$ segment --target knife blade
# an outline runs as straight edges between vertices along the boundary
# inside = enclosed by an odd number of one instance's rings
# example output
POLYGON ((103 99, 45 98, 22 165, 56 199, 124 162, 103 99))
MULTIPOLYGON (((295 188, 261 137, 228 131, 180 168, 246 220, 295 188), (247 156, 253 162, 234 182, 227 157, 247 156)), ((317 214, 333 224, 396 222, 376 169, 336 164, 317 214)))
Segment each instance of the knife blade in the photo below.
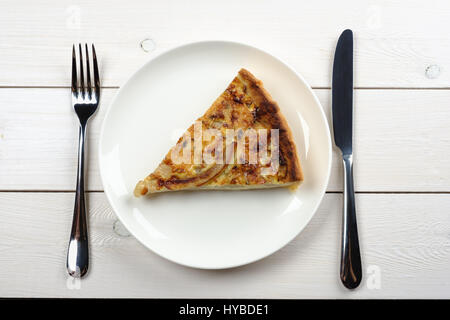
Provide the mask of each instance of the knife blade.
POLYGON ((353 35, 352 31, 347 29, 341 35, 338 41, 334 58, 332 86, 332 105, 333 127, 335 143, 341 150, 345 154, 352 153, 352 128, 353 106, 353 35))
POLYGON ((362 272, 359 242, 357 228, 355 199, 354 195, 353 172, 352 137, 353 115, 353 32, 348 29, 343 32, 339 38, 334 56, 332 86, 332 105, 333 129, 335 144, 342 152, 344 172, 344 191, 341 251, 341 255, 340 278, 345 287, 349 289, 354 289, 360 284, 362 277, 362 272))

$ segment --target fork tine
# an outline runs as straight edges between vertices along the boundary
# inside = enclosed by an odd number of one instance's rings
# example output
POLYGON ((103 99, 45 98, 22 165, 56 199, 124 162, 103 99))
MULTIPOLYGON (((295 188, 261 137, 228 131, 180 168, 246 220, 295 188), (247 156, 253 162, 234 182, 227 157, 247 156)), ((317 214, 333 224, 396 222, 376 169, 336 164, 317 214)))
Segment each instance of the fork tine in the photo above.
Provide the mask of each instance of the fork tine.
POLYGON ((93 65, 94 71, 94 79, 95 91, 96 99, 99 100, 100 94, 100 83, 98 67, 97 59, 94 44, 92 44, 93 65))
POLYGON ((79 48, 80 60, 79 58, 80 64, 80 88, 83 99, 85 96, 84 77, 83 64, 83 58, 81 44, 79 44, 79 48))
POLYGON ((92 95, 91 79, 90 74, 90 69, 89 56, 87 43, 85 43, 86 59, 86 67, 87 85, 87 90, 89 97, 90 99, 92 95))
POLYGON ((76 60, 75 45, 73 45, 72 58, 72 84, 71 86, 72 94, 76 96, 76 97, 78 96, 77 87, 77 75, 76 60))

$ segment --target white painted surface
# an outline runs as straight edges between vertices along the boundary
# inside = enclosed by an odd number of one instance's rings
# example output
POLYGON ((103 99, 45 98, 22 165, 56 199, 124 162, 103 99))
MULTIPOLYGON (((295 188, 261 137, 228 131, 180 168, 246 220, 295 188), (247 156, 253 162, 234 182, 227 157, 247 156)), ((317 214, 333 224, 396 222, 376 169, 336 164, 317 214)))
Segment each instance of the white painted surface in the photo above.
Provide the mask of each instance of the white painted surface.
POLYGON ((303 233, 291 243, 275 254, 261 261, 239 268, 215 271, 193 269, 180 266, 163 259, 149 251, 131 237, 122 237, 113 232, 113 225, 116 219, 102 193, 89 193, 92 264, 91 273, 81 282, 81 290, 71 290, 66 287, 67 276, 64 267, 66 243, 70 227, 73 193, 1 193, 0 198, 3 220, 0 229, 2 237, 0 268, 0 296, 119 297, 192 297, 290 298, 360 298, 364 297, 393 298, 403 297, 450 298, 448 267, 450 258, 449 215, 450 197, 446 195, 426 194, 357 194, 357 200, 361 247, 363 255, 364 270, 378 268, 380 272, 380 289, 373 288, 375 273, 366 273, 360 288, 351 292, 342 287, 338 279, 341 203, 342 194, 327 194, 319 210, 303 233))
MULTIPOLYGON (((450 139, 449 135, 450 119, 450 90, 380 90, 355 90, 355 121, 354 134, 355 182, 357 191, 387 191, 392 192, 407 191, 450 192, 450 168, 448 162, 450 155, 450 139)), ((70 191, 75 189, 76 164, 78 133, 77 129, 78 121, 71 108, 69 88, 2 88, 0 92, 0 190, 63 190, 70 191)), ((97 148, 100 125, 110 102, 117 89, 104 89, 102 95, 102 103, 89 128, 89 190, 103 191, 98 169, 97 148)), ((328 191, 342 191, 341 165, 337 151, 333 150, 333 166, 328 191)), ((317 94, 331 123, 331 91, 327 89, 315 89, 317 94)))
MULTIPOLYGON (((450 169, 449 165, 450 87, 450 39, 445 31, 449 29, 450 7, 447 1, 373 1, 368 4, 362 1, 318 1, 306 3, 295 1, 229 1, 226 6, 204 0, 188 4, 180 0, 168 1, 20 1, 2 1, 0 15, 0 192, 0 296, 43 297, 228 297, 312 298, 317 297, 450 298, 450 169), (116 218, 101 192, 89 193, 92 254, 92 267, 89 276, 81 282, 81 290, 68 290, 64 264, 74 198, 73 191, 75 180, 77 121, 69 102, 69 81, 71 44, 80 41, 95 42, 100 57, 103 86, 118 86, 140 65, 159 52, 186 42, 209 39, 225 39, 245 42, 267 50, 291 64, 313 87, 330 87, 332 58, 338 35, 346 27, 355 31, 355 86, 375 89, 355 91, 355 179, 359 224, 364 267, 367 271, 361 287, 352 293, 344 289, 338 279, 341 203, 341 193, 328 193, 314 218, 301 235, 280 251, 262 261, 240 268, 221 271, 205 271, 186 268, 171 263, 150 252, 131 237, 121 237, 112 231, 116 218), (380 270, 381 289, 369 289, 367 281, 375 270, 380 270), (148 51, 143 51, 140 44, 143 39, 152 39, 148 51)), ((96 155, 99 127, 106 109, 116 89, 104 89, 101 108, 90 127, 89 189, 101 191, 96 155)), ((340 191, 342 180, 336 151, 328 191, 340 191)), ((327 115, 330 114, 330 90, 316 89, 327 115)))
POLYGON ((60 86, 69 84, 66 65, 70 58, 72 42, 95 41, 103 66, 103 84, 109 86, 122 84, 130 73, 150 57, 162 50, 192 41, 216 39, 242 41, 270 51, 284 59, 302 73, 312 86, 329 87, 333 52, 340 32, 347 27, 353 29, 357 38, 355 45, 356 50, 355 66, 359 71, 354 85, 368 87, 449 87, 450 73, 444 71, 450 62, 450 40, 447 32, 450 13, 447 0, 439 0, 427 3, 422 0, 400 1, 366 1, 352 0, 343 2, 326 0, 312 1, 307 3, 290 0, 228 0, 226 6, 216 1, 204 0, 189 2, 181 0, 164 1, 72 0, 54 1, 3 0, 0 15, 0 26, 1 34, 0 85, 60 86), (425 70, 431 63, 443 67, 442 75, 432 80, 426 77, 425 70), (149 55, 142 50, 139 43, 148 37, 155 42, 156 48, 149 55))

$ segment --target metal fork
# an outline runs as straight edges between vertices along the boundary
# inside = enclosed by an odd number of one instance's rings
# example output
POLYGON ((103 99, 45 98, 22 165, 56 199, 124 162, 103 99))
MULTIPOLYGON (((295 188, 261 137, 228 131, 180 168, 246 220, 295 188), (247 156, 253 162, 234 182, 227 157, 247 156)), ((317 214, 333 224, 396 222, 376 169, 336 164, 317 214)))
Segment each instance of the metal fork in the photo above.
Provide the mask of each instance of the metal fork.
POLYGON ((85 43, 86 63, 86 87, 84 80, 83 60, 82 47, 79 43, 79 77, 77 77, 77 66, 75 45, 73 45, 72 58, 72 82, 71 86, 73 107, 79 119, 80 125, 79 132, 77 183, 74 210, 70 239, 67 256, 67 269, 69 274, 74 277, 82 277, 87 273, 89 265, 89 257, 87 219, 85 199, 84 180, 84 172, 85 166, 84 161, 86 130, 88 120, 95 112, 99 104, 100 92, 100 84, 97 60, 94 44, 92 45, 93 67, 93 75, 94 83, 91 85, 91 78, 88 47, 85 43))

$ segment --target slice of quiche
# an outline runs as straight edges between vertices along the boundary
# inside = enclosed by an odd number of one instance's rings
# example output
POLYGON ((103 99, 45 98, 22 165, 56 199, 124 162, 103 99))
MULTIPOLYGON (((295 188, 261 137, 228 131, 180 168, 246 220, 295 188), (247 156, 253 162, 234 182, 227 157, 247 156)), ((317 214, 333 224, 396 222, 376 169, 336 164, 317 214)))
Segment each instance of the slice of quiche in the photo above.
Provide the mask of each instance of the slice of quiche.
POLYGON ((262 82, 257 79, 247 70, 241 69, 238 74, 202 117, 201 117, 189 128, 168 153, 153 173, 137 183, 134 193, 137 197, 148 194, 168 191, 210 189, 219 190, 254 189, 293 186, 298 184, 303 180, 303 176, 292 134, 288 125, 277 104, 263 86, 262 82))

